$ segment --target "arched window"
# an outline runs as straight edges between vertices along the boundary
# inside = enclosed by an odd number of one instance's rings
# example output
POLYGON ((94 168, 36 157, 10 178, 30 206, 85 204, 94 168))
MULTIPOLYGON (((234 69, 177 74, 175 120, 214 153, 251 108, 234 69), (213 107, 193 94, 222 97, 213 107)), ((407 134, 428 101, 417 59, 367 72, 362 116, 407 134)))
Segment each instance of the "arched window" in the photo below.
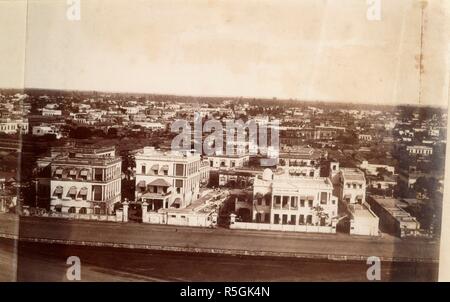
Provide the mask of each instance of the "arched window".
POLYGON ((79 213, 80 214, 87 214, 87 209, 85 207, 81 207, 83 208, 80 208, 79 213))
POLYGON ((68 211, 70 213, 76 213, 76 211, 75 207, 70 207, 68 211))

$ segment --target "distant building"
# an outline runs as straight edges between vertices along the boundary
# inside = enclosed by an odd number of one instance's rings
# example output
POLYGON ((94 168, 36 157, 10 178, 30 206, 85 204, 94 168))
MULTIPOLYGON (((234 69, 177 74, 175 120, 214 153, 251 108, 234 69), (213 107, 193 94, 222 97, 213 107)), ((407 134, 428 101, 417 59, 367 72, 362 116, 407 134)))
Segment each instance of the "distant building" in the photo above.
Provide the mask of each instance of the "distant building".
POLYGON ((385 195, 392 196, 396 187, 397 187, 397 177, 395 176, 384 175, 380 176, 374 176, 369 175, 367 178, 369 182, 369 190, 372 194, 381 195, 385 195))
POLYGON ((162 130, 166 129, 166 125, 158 122, 154 122, 140 121, 139 122, 135 122, 132 124, 137 125, 138 125, 144 128, 149 129, 154 131, 155 130, 162 130))
POLYGON ((433 149, 432 147, 424 146, 420 146, 414 145, 416 146, 407 146, 406 151, 411 155, 426 155, 424 156, 432 155, 433 153, 433 149))
POLYGON ((213 155, 207 156, 207 158, 210 164, 210 167, 214 169, 226 169, 241 168, 245 166, 246 166, 249 161, 249 155, 243 154, 241 155, 237 154, 233 155, 229 155, 223 154, 225 155, 213 155))
POLYGON ((380 229, 385 232, 401 237, 419 235, 420 224, 415 217, 412 216, 398 205, 400 201, 394 198, 383 197, 372 195, 367 199, 372 209, 380 219, 380 229))
POLYGON ((34 126, 32 129, 32 133, 35 137, 36 136, 55 135, 57 139, 61 138, 62 136, 62 135, 58 129, 54 126, 51 126, 41 125, 39 126, 34 126))
POLYGON ((368 134, 360 134, 359 133, 358 138, 360 141, 365 141, 369 142, 372 141, 372 135, 368 134))
POLYGON ((0 133, 11 134, 19 133, 23 134, 27 134, 29 130, 28 119, 24 118, 4 118, 0 119, 0 133))
POLYGON ((360 163, 359 168, 365 170, 368 174, 373 175, 377 175, 379 169, 384 169, 388 172, 395 174, 395 167, 388 165, 382 164, 378 164, 370 163, 366 160, 363 160, 361 164, 360 163))
POLYGON ((62 115, 62 111, 57 109, 47 108, 43 108, 42 111, 42 115, 45 116, 60 116, 62 115))

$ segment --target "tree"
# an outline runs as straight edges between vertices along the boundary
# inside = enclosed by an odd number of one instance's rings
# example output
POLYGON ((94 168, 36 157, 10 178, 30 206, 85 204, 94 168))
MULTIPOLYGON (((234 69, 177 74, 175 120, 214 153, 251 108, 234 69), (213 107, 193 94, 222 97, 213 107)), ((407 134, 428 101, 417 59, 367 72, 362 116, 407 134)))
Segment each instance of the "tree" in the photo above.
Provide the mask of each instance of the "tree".
POLYGON ((90 128, 86 127, 76 127, 78 128, 71 129, 71 131, 69 133, 69 137, 77 139, 87 139, 91 137, 92 136, 92 132, 90 128))
POLYGON ((107 133, 107 137, 110 138, 117 138, 118 134, 118 132, 117 128, 112 128, 112 127, 108 129, 107 133))
POLYGON ((325 213, 323 207, 320 206, 320 205, 316 205, 318 206, 313 207, 313 209, 315 213, 319 220, 319 222, 321 225, 323 220, 325 220, 326 221, 329 217, 328 213, 325 213))
POLYGON ((439 183, 437 179, 433 177, 419 177, 414 184, 414 190, 418 193, 420 193, 430 197, 434 196, 436 192, 437 192, 439 187, 439 183))

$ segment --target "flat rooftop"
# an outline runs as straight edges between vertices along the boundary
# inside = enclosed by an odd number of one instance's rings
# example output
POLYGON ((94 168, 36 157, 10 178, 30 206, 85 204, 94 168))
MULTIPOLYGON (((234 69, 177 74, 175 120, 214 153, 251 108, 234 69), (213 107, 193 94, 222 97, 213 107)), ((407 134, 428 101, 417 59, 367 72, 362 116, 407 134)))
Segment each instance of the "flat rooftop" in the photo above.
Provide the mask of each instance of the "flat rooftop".
POLYGON ((275 175, 272 185, 273 190, 287 190, 318 189, 332 189, 333 187, 331 182, 329 178, 325 177, 309 178, 311 177, 291 177, 282 175, 282 176, 275 175))
POLYGON ((355 218, 360 218, 358 217, 365 218, 378 218, 378 217, 367 205, 363 204, 350 204, 349 203, 348 208, 350 212, 355 218))
POLYGON ((341 168, 341 170, 343 177, 345 181, 365 181, 365 177, 364 173, 360 170, 355 168, 341 168))
POLYGON ((153 147, 145 147, 139 150, 135 154, 135 159, 144 159, 167 160, 176 160, 191 161, 200 160, 200 154, 193 154, 187 151, 183 152, 184 151, 165 151, 156 149, 153 147))

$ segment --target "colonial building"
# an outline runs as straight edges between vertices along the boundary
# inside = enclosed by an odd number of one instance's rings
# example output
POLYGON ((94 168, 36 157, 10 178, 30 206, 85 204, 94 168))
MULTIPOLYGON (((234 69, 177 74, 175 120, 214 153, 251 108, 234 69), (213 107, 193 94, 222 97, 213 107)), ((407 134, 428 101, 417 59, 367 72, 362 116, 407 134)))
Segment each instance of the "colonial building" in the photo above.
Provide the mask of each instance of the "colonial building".
POLYGON ((0 133, 11 134, 19 133, 23 134, 27 134, 29 130, 28 121, 26 118, 16 118, 18 119, 10 118, 3 118, 1 119, 0 120, 0 133))
POLYGON ((385 170, 390 173, 395 174, 395 167, 390 165, 382 164, 370 163, 366 160, 363 160, 359 166, 359 168, 365 170, 367 174, 373 175, 377 175, 378 174, 380 170, 385 170))
POLYGON ((335 190, 336 194, 341 202, 352 203, 361 203, 365 202, 366 188, 366 181, 364 173, 361 170, 353 168, 340 168, 339 172, 333 177, 333 181, 335 185, 335 190))
POLYGON ((224 154, 222 155, 212 155, 207 157, 211 168, 216 170, 219 169, 242 168, 249 162, 249 155, 247 154, 238 154, 228 155, 224 154))
POLYGON ((183 208, 188 206, 195 200, 199 198, 199 192, 201 180, 207 173, 201 160, 200 155, 183 152, 165 152, 157 150, 152 147, 145 147, 135 154, 136 166, 136 182, 135 195, 137 201, 148 202, 148 211, 157 211, 162 208, 183 208))
POLYGON ((32 127, 32 134, 35 136, 56 135, 54 136, 59 139, 60 137, 61 139, 62 135, 58 128, 54 126, 40 125, 41 126, 36 126, 32 127))
POLYGON ((314 178, 294 176, 285 173, 281 174, 273 174, 270 170, 266 169, 261 177, 256 177, 254 181, 253 222, 261 223, 299 225, 307 225, 330 226, 333 220, 337 215, 338 205, 338 201, 337 197, 333 196, 333 187, 329 178, 320 177, 314 178))
POLYGON ((322 153, 310 147, 302 147, 300 148, 296 148, 287 152, 280 152, 279 157, 279 161, 278 166, 287 170, 289 174, 296 176, 319 177, 320 175, 320 161, 322 157, 322 153))
POLYGON ((426 155, 424 156, 432 155, 433 151, 433 149, 432 147, 424 146, 407 146, 406 151, 411 155, 426 155))
POLYGON ((48 178, 39 176, 38 180, 39 186, 38 195, 42 196, 42 192, 50 195, 50 210, 56 212, 86 214, 94 214, 107 215, 113 212, 115 204, 121 202, 121 158, 115 154, 115 146, 107 147, 77 146, 70 146, 72 147, 52 148, 51 157, 41 158, 38 162, 38 168, 42 171, 48 171, 48 178))

